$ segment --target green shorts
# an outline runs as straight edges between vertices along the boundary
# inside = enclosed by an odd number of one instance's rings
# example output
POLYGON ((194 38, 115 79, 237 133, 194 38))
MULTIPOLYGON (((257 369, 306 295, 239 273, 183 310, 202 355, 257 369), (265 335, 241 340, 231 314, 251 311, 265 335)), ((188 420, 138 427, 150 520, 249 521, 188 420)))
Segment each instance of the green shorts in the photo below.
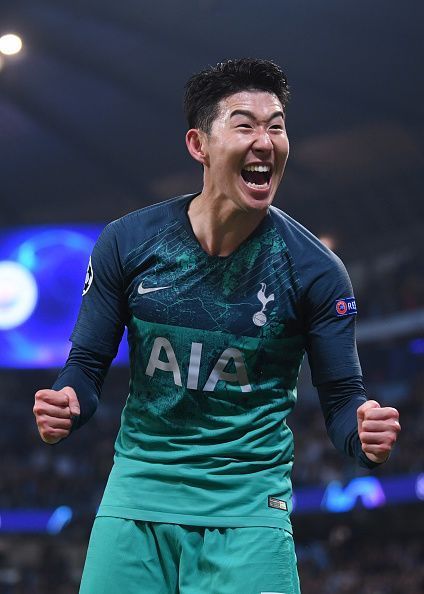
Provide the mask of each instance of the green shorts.
POLYGON ((98 517, 95 521, 91 536, 79 594, 194 594, 300 594, 293 539, 290 533, 281 528, 259 527, 224 528, 211 528, 130 520, 112 517, 98 517))

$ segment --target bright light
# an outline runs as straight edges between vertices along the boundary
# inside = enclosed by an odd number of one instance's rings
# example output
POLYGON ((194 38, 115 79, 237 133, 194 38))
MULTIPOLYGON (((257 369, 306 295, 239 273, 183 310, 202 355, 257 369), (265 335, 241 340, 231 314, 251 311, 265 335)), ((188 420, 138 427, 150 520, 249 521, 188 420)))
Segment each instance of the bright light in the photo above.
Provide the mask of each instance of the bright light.
POLYGON ((416 487, 416 494, 419 499, 424 500, 424 473, 422 473, 417 477, 415 489, 416 487))
POLYGON ((0 52, 6 55, 12 55, 18 53, 22 48, 22 42, 20 37, 14 34, 7 34, 0 37, 0 52))
POLYGON ((30 317, 34 310, 38 299, 38 291, 36 282, 30 271, 17 262, 4 260, 0 262, 0 330, 7 330, 21 325, 30 317))

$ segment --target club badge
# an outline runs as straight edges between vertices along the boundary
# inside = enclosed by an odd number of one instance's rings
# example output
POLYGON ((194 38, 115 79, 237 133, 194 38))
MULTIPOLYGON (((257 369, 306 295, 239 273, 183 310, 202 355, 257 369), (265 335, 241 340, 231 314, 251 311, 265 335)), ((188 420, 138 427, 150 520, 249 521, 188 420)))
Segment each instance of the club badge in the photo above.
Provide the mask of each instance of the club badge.
POLYGON ((253 322, 256 326, 261 327, 265 325, 267 321, 267 317, 265 313, 266 307, 268 303, 274 301, 275 298, 272 292, 268 297, 265 295, 266 287, 266 283, 260 283, 262 288, 258 291, 257 296, 258 299, 262 305, 261 310, 255 313, 252 318, 253 322))

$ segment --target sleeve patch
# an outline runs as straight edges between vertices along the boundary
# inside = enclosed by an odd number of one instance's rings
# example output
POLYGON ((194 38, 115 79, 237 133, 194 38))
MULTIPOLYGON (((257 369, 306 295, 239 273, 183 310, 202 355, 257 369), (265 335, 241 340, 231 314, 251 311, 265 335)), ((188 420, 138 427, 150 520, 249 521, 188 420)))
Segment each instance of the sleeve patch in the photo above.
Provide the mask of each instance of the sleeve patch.
POLYGON ((337 317, 344 317, 350 315, 357 315, 357 310, 355 297, 347 297, 349 298, 337 299, 335 303, 335 308, 337 317))
POLYGON ((91 257, 90 257, 87 269, 84 285, 82 295, 83 296, 87 293, 92 283, 93 279, 93 269, 91 261, 91 257))

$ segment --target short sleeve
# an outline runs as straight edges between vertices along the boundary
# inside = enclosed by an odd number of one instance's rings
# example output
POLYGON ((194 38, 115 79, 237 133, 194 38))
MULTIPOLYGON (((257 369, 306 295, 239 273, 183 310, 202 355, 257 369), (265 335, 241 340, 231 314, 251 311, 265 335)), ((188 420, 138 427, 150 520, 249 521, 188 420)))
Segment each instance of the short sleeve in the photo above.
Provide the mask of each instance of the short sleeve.
POLYGON ((355 329, 356 307, 352 286, 347 272, 343 264, 338 257, 332 254, 328 261, 326 266, 322 268, 309 287, 306 296, 306 316, 307 350, 314 386, 320 384, 362 374, 356 346, 355 329))
POLYGON ((112 357, 116 355, 128 316, 128 310, 124 290, 124 283, 121 259, 119 252, 116 226, 117 222, 106 226, 95 245, 89 262, 84 284, 83 297, 77 321, 71 336, 72 342, 95 353, 112 357))

